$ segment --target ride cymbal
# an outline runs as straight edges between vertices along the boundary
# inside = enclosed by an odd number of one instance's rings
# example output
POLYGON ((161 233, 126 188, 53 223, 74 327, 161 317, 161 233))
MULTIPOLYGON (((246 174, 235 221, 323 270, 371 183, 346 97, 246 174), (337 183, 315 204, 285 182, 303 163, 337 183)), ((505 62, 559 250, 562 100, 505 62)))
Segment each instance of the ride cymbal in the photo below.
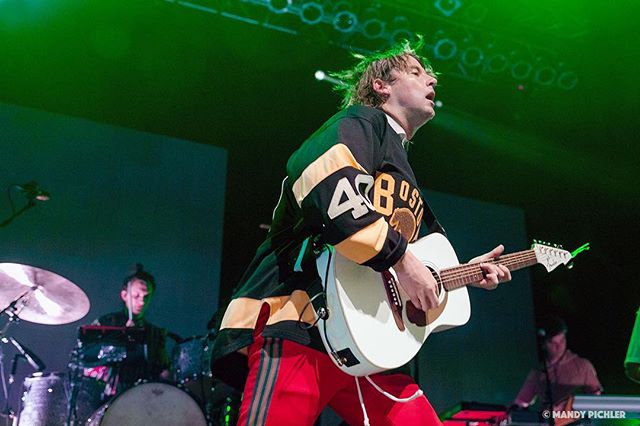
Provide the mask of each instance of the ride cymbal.
POLYGON ((35 323, 53 325, 64 324, 76 321, 84 317, 89 311, 90 303, 88 298, 82 289, 67 279, 55 273, 33 266, 14 263, 0 263, 0 308, 4 309, 17 300, 14 311, 20 319, 35 323))

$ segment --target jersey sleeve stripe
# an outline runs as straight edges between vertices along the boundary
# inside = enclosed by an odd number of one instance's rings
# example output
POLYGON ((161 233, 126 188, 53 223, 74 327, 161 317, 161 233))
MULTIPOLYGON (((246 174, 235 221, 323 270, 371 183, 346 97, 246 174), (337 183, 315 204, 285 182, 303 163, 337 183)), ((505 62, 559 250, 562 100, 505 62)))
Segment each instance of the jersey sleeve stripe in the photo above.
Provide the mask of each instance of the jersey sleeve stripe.
POLYGON ((376 221, 364 228, 358 231, 334 246, 339 253, 349 259, 359 264, 366 262, 378 254, 382 249, 386 241, 388 230, 388 223, 381 217, 376 221))
POLYGON ((233 328, 240 328, 249 329, 254 328, 261 309, 264 303, 269 304, 270 314, 266 325, 271 325, 283 321, 294 320, 296 321, 300 319, 304 322, 311 324, 315 323, 315 316, 313 308, 309 303, 310 299, 307 293, 301 290, 294 290, 290 296, 275 296, 259 300, 246 297, 242 297, 232 300, 227 309, 221 324, 220 329, 233 328))
POLYGON ((346 167, 352 167, 367 173, 365 169, 359 164, 347 146, 343 144, 336 144, 306 167, 299 178, 293 184, 292 190, 298 205, 301 206, 302 202, 311 191, 321 182, 336 171, 346 167))

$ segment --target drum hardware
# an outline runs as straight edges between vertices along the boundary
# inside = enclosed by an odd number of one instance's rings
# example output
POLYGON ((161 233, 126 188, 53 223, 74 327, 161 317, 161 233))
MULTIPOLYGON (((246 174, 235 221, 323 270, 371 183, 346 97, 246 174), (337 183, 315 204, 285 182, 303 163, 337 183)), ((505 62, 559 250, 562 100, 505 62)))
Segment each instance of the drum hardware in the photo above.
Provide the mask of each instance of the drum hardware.
MULTIPOLYGON (((25 379, 25 392, 39 388, 42 383, 52 384, 46 390, 46 394, 52 394, 56 388, 55 395, 49 395, 49 399, 42 397, 36 397, 36 405, 43 401, 47 402, 46 407, 55 407, 51 413, 47 412, 45 416, 54 416, 56 424, 64 424, 67 402, 64 386, 59 378, 59 374, 42 375, 41 371, 45 369, 45 364, 30 350, 13 337, 6 336, 7 329, 21 320, 40 324, 53 325, 64 324, 79 320, 88 313, 90 306, 89 300, 83 290, 69 280, 53 272, 32 266, 14 263, 0 263, 0 307, 0 315, 4 314, 9 318, 0 332, 0 340, 3 344, 11 343, 19 353, 14 357, 8 387, 4 378, 3 347, 0 343, 0 370, 6 403, 5 412, 12 413, 9 402, 13 377, 19 359, 23 358, 38 372, 30 378, 25 379), (64 402, 65 409, 59 410, 60 401, 64 402), (50 400, 55 396, 56 400, 50 400)), ((24 407, 27 411, 20 415, 19 424, 39 425, 48 423, 47 419, 41 420, 35 413, 35 409, 24 407)), ((28 405, 29 401, 25 393, 25 403, 28 405)), ((30 201, 41 198, 34 196, 30 201)))
POLYGON ((65 415, 67 404, 67 398, 64 385, 64 375, 61 373, 35 373, 30 377, 25 378, 24 385, 24 389, 18 422, 18 426, 36 426, 63 425, 65 421, 65 415))
POLYGON ((136 344, 144 344, 146 335, 144 327, 122 327, 114 326, 92 325, 84 325, 79 327, 78 337, 78 341, 83 344, 98 343, 119 345, 136 344))
MULTIPOLYGON (((78 334, 77 346, 71 353, 68 369, 70 374, 69 378, 70 392, 67 414, 67 426, 81 424, 92 414, 96 407, 89 413, 78 413, 78 395, 83 385, 87 380, 91 380, 96 383, 100 383, 99 380, 87 379, 84 374, 84 369, 106 366, 118 369, 123 362, 128 358, 129 353, 132 349, 145 344, 146 332, 144 328, 138 327, 125 327, 94 325, 84 325, 79 327, 78 334)), ((91 398, 91 394, 84 399, 91 398)))
POLYGON ((211 399, 213 388, 213 376, 210 365, 211 360, 210 341, 210 335, 203 336, 194 336, 183 340, 174 346, 172 353, 172 359, 173 377, 174 381, 185 387, 191 394, 203 404, 211 399))
POLYGON ((5 400, 5 406, 2 413, 10 418, 15 417, 15 414, 11 408, 9 402, 19 359, 21 358, 26 360, 38 373, 45 369, 45 364, 30 350, 16 339, 12 337, 7 337, 1 336, 0 341, 4 344, 10 343, 15 347, 18 352, 14 356, 11 364, 11 368, 9 377, 5 385, 4 374, 4 365, 2 361, 4 354, 2 345, 0 345, 0 369, 2 369, 2 381, 5 400))
POLYGON ((84 425, 84 422, 102 402, 100 398, 100 388, 95 386, 95 381, 79 381, 77 420, 71 423, 68 417, 68 397, 70 393, 69 380, 66 374, 57 372, 51 373, 43 373, 39 372, 25 378, 23 386, 23 394, 17 422, 17 426, 57 426, 73 424, 78 425, 84 425))
MULTIPOLYGON (((84 368, 80 367, 78 363, 70 362, 68 368, 68 399, 66 409, 66 426, 77 425, 84 425, 87 420, 93 413, 104 401, 104 392, 106 384, 100 381, 83 375, 84 368)), ((71 357, 73 359, 75 350, 71 357)))
POLYGON ((99 366, 117 365, 127 359, 130 349, 139 345, 145 345, 146 332, 144 328, 138 327, 122 327, 91 325, 84 325, 79 327, 77 348, 72 358, 77 364, 83 368, 91 368, 99 366))
POLYGON ((29 349, 15 338, 7 335, 6 334, 10 326, 18 323, 20 319, 17 312, 21 307, 21 301, 30 291, 26 291, 8 304, 0 313, 7 315, 8 320, 0 331, 0 380, 2 383, 2 388, 5 399, 5 405, 1 413, 13 422, 16 420, 16 415, 10 405, 10 398, 18 363, 21 358, 25 360, 33 369, 39 372, 46 368, 45 364, 29 349), (17 351, 12 360, 10 374, 7 381, 5 378, 4 357, 4 345, 9 343, 14 346, 17 351))
MULTIPOLYGON (((79 391, 79 386, 82 375, 83 368, 80 367, 77 363, 72 366, 70 362, 69 369, 70 384, 69 389, 69 397, 67 402, 66 413, 67 413, 65 425, 68 426, 75 425, 78 419, 77 406, 77 399, 79 391)), ((73 358, 76 351, 73 349, 71 357, 73 358)))

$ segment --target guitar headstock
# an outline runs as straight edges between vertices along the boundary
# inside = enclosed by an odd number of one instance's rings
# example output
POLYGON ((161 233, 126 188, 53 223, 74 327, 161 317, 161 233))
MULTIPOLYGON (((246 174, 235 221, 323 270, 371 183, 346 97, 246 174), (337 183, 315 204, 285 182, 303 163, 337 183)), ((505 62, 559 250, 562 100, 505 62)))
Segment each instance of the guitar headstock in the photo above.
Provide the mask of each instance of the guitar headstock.
POLYGON ((572 254, 569 251, 565 250, 560 246, 552 245, 548 243, 544 243, 534 240, 532 247, 531 247, 535 254, 537 262, 541 264, 546 268, 547 272, 550 272, 561 264, 568 265, 573 258, 572 254))

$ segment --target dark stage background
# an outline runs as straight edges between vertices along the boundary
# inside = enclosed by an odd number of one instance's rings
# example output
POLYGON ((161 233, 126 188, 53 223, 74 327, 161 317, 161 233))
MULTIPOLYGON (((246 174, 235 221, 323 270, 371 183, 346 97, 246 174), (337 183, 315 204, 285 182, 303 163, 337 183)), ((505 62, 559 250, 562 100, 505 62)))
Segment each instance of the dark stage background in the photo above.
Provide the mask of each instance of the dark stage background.
MULTIPOLYGON (((419 181, 424 188, 524 210, 526 236, 562 244, 571 250, 589 240, 593 249, 579 256, 574 269, 548 273, 532 269, 532 292, 536 319, 554 311, 569 321, 569 347, 594 363, 607 393, 639 393, 640 388, 625 377, 622 364, 639 301, 635 268, 638 256, 640 197, 640 142, 636 124, 639 111, 637 19, 640 3, 568 0, 561 5, 548 0, 535 2, 462 2, 463 6, 502 4, 504 9, 482 28, 501 33, 501 37, 540 42, 559 51, 559 61, 579 75, 575 88, 539 87, 506 74, 487 75, 480 81, 462 76, 456 66, 435 59, 434 66, 441 71, 437 99, 444 102, 435 119, 420 130, 409 153, 419 181), (583 22, 579 33, 540 38, 539 31, 559 16, 583 22), (529 23, 538 30, 515 24, 515 15, 531 12, 529 23)), ((165 1, 58 2, 6 0, 0 4, 0 99, 6 102, 227 149, 229 159, 226 180, 220 299, 227 299, 265 233, 260 224, 269 224, 288 154, 337 109, 338 101, 329 84, 313 79, 315 70, 338 70, 352 64, 348 51, 338 46, 340 40, 310 32, 292 34, 227 18, 220 14, 165 1)), ((499 364, 511 378, 527 374, 509 361, 529 353, 514 339, 534 339, 511 330, 502 330, 511 339, 500 348, 499 364)), ((487 249, 505 234, 492 233, 484 218, 468 215, 463 222, 481 232, 482 243, 470 248, 463 258, 487 249)), ((447 22, 441 19, 413 29, 430 37, 447 22)), ((438 217, 446 224, 458 213, 448 205, 437 206, 438 217)), ((494 379, 468 371, 464 383, 494 379)), ((513 298, 500 303, 515 311, 522 301, 513 298)), ((481 354, 492 341, 464 349, 481 354)), ((506 385, 503 395, 491 395, 506 403, 513 389, 506 385)), ((213 8, 248 2, 223 1, 210 3, 213 8)), ((129 140, 125 151, 141 149, 137 140, 129 140)), ((437 337, 451 346, 459 341, 444 334, 437 337)), ((42 172, 34 177, 45 186, 51 178, 42 172)), ((121 278, 123 266, 115 265, 111 276, 121 278)), ((31 221, 49 206, 28 213, 31 221)), ((3 152, 4 164, 16 163, 3 152)), ((495 295, 482 295, 476 306, 495 295)), ((461 231, 450 225, 450 235, 461 231)), ((75 185, 61 190, 81 190, 75 185)), ((404 14, 399 0, 397 14, 404 14)))
MULTIPOLYGON (((526 375, 537 360, 530 269, 514 272, 512 281, 490 292, 469 287, 471 303, 471 318, 465 326, 432 335, 421 350, 419 357, 419 374, 422 386, 437 412, 450 408, 460 401, 480 401, 507 404, 513 399, 526 375)), ((507 252, 514 252, 527 248, 527 240, 523 210, 515 208, 427 190, 424 194, 434 211, 446 213, 438 216, 455 248, 460 262, 465 262, 481 253, 488 251, 500 242, 504 244, 507 252)), ((538 264, 534 268, 544 268, 538 264)))

